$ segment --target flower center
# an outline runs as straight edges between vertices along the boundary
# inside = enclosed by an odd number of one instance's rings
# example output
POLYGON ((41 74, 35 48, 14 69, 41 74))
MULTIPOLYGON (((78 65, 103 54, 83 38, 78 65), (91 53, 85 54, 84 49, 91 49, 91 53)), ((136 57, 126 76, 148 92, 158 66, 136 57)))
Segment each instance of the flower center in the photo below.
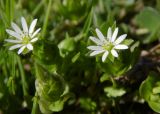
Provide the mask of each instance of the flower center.
POLYGON ((24 36, 22 40, 23 45, 24 44, 28 44, 30 41, 30 37, 28 36, 24 36))
POLYGON ((113 46, 114 47, 113 43, 109 42, 107 42, 101 47, 105 50, 112 50, 113 46))

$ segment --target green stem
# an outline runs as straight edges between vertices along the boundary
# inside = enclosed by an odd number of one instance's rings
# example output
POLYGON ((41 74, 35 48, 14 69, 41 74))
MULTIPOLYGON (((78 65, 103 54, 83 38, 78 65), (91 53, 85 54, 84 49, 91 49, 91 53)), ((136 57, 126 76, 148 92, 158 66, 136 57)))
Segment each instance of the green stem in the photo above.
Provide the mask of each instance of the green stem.
POLYGON ((15 73, 16 69, 15 66, 16 68, 16 55, 14 54, 12 55, 11 56, 11 60, 12 58, 11 65, 12 63, 12 68, 11 73, 12 71, 12 76, 15 77, 15 73))
POLYGON ((115 105, 118 111, 117 110, 118 114, 121 114, 121 112, 118 102, 115 101, 115 105))
POLYGON ((115 81, 113 77, 110 77, 111 82, 112 80, 113 87, 116 87, 117 86, 115 81))
POLYGON ((38 108, 38 101, 37 92, 36 92, 34 97, 33 100, 33 104, 31 114, 38 114, 37 110, 38 108))
POLYGON ((41 71, 43 70, 41 69, 40 68, 36 62, 34 64, 35 70, 35 74, 37 79, 43 80, 44 79, 41 71))
POLYGON ((20 72, 22 84, 22 87, 24 96, 27 96, 28 95, 27 91, 28 87, 25 77, 25 75, 23 67, 21 60, 19 56, 17 56, 17 60, 20 72))
POLYGON ((113 105, 115 108, 114 113, 117 114, 121 114, 121 112, 118 102, 117 103, 116 99, 112 98, 114 99, 112 99, 113 105))
POLYGON ((12 21, 14 16, 14 8, 15 2, 16 1, 12 0, 10 2, 10 21, 12 21))
POLYGON ((15 83, 14 82, 15 78, 16 74, 15 76, 16 66, 16 61, 17 63, 16 55, 15 54, 11 54, 11 73, 9 78, 13 81, 10 82, 12 83, 11 86, 12 93, 15 95, 15 83))
POLYGON ((40 10, 44 3, 44 0, 41 0, 39 4, 37 5, 35 9, 32 13, 33 16, 35 16, 39 10, 40 10))
POLYGON ((42 35, 42 39, 45 37, 47 25, 48 25, 48 20, 51 7, 52 1, 53 0, 49 0, 47 11, 45 17, 43 26, 42 35))
POLYGON ((2 69, 4 76, 8 76, 7 68, 5 67, 8 65, 4 65, 3 64, 2 69))

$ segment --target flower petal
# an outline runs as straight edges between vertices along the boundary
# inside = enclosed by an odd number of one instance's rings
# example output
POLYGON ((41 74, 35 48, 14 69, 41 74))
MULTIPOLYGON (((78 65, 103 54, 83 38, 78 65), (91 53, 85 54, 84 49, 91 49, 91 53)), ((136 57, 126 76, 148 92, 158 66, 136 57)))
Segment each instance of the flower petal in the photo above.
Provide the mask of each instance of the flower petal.
POLYGON ((18 48, 22 46, 22 44, 17 44, 12 46, 8 49, 10 50, 13 50, 18 48))
POLYGON ((98 37, 101 41, 106 41, 105 38, 101 32, 97 27, 96 30, 95 30, 98 37))
POLYGON ((115 42, 115 44, 119 44, 126 38, 127 34, 125 34, 120 36, 119 36, 115 42))
POLYGON ((91 36, 89 37, 90 39, 91 40, 98 45, 102 45, 103 43, 103 42, 95 37, 91 36))
POLYGON ((6 32, 10 35, 18 39, 22 39, 21 38, 20 34, 17 33, 11 30, 7 29, 6 28, 6 32))
POLYGON ((37 37, 35 38, 34 38, 29 42, 35 42, 39 39, 37 37))
POLYGON ((111 41, 112 35, 112 30, 110 26, 108 29, 107 35, 107 39, 110 41, 111 41))
POLYGON ((19 40, 15 40, 9 39, 5 39, 5 41, 12 43, 21 43, 23 41, 19 40))
POLYGON ((118 54, 116 50, 112 49, 111 52, 114 57, 118 57, 118 54))
POLYGON ((23 30, 26 36, 27 34, 28 36, 28 28, 27 23, 24 17, 21 17, 21 21, 23 30))
POLYGON ((37 19, 34 19, 31 24, 29 30, 29 34, 32 34, 36 25, 37 21, 37 19))
POLYGON ((118 28, 117 27, 114 31, 113 35, 112 36, 111 42, 114 42, 117 36, 118 32, 118 28))
POLYGON ((126 45, 117 45, 113 48, 118 49, 128 49, 128 46, 126 45))
POLYGON ((88 46, 87 48, 91 50, 100 50, 98 51, 103 50, 103 48, 99 46, 88 46))
POLYGON ((18 50, 18 54, 21 54, 26 47, 27 46, 23 46, 18 50))
POLYGON ((102 61, 103 63, 106 59, 109 53, 107 50, 103 55, 102 57, 102 61))
POLYGON ((27 48, 30 50, 33 50, 33 48, 32 44, 27 44, 27 48))
POLYGON ((94 56, 101 53, 105 51, 106 50, 96 50, 98 51, 93 51, 90 55, 90 56, 94 56))
POLYGON ((11 24, 11 25, 14 30, 18 33, 22 35, 23 35, 23 33, 19 27, 17 26, 18 25, 13 22, 11 24))
POLYGON ((41 29, 42 28, 37 29, 31 36, 31 38, 34 38, 38 33, 41 29))

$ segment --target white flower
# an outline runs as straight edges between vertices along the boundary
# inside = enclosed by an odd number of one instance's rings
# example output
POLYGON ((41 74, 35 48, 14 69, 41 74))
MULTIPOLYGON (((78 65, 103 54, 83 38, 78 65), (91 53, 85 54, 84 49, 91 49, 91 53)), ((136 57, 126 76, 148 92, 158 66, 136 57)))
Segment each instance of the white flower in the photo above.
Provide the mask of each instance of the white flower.
POLYGON ((95 46, 88 46, 87 48, 91 50, 92 51, 93 51, 90 55, 90 56, 94 56, 101 53, 104 53, 102 57, 102 59, 103 63, 106 59, 109 53, 111 53, 114 57, 118 57, 118 54, 116 50, 128 49, 128 46, 123 44, 119 44, 126 38, 127 34, 124 34, 120 36, 116 39, 118 32, 118 28, 115 29, 112 35, 112 30, 109 26, 106 39, 104 36, 98 28, 95 29, 96 33, 98 37, 98 38, 91 36, 90 35, 90 40, 91 40, 97 45, 95 46))
POLYGON ((16 24, 12 22, 11 25, 13 29, 14 30, 6 29, 6 32, 11 36, 15 38, 13 39, 6 39, 5 41, 15 44, 13 45, 9 48, 9 50, 13 50, 19 48, 18 53, 19 54, 21 54, 26 48, 28 52, 29 51, 34 49, 33 48, 32 43, 36 42, 38 40, 38 36, 37 38, 36 36, 40 30, 40 28, 38 29, 34 32, 34 29, 36 25, 37 21, 37 19, 34 19, 31 24, 29 28, 28 29, 27 23, 24 17, 21 17, 21 21, 23 30, 20 29, 16 24))

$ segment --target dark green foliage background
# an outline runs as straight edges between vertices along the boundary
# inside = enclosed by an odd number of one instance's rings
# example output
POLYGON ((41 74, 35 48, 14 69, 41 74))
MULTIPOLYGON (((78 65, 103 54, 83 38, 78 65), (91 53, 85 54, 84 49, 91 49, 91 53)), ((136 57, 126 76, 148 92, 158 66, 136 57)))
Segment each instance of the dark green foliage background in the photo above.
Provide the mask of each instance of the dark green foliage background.
MULTIPOLYGON (((160 70, 160 1, 158 0, 0 0, 0 114, 38 114, 43 113, 70 114, 155 114, 160 112, 160 96, 160 92, 156 90, 156 96, 153 90, 152 92, 153 80, 159 82, 160 70), (112 28, 119 27, 119 35, 123 34, 127 34, 127 39, 123 42, 131 47, 127 50, 121 51, 118 58, 108 57, 104 64, 101 61, 101 56, 89 57, 89 51, 86 47, 93 43, 89 40, 89 36, 96 36, 95 32, 95 28, 99 28, 106 37, 107 33, 107 29, 111 26, 112 28), (33 19, 37 18, 38 20, 36 27, 42 28, 39 35, 39 39, 34 45, 34 50, 31 52, 24 55, 17 55, 16 51, 9 51, 5 41, 3 40, 9 37, 5 31, 5 29, 9 28, 12 21, 16 23, 21 27, 20 18, 23 16, 29 25, 33 19), (39 84, 40 90, 36 92, 35 80, 39 80, 39 84), (44 110, 38 106, 43 105, 44 110), (153 94, 153 99, 149 98, 153 94)), ((159 87, 160 85, 155 86, 159 87)))

